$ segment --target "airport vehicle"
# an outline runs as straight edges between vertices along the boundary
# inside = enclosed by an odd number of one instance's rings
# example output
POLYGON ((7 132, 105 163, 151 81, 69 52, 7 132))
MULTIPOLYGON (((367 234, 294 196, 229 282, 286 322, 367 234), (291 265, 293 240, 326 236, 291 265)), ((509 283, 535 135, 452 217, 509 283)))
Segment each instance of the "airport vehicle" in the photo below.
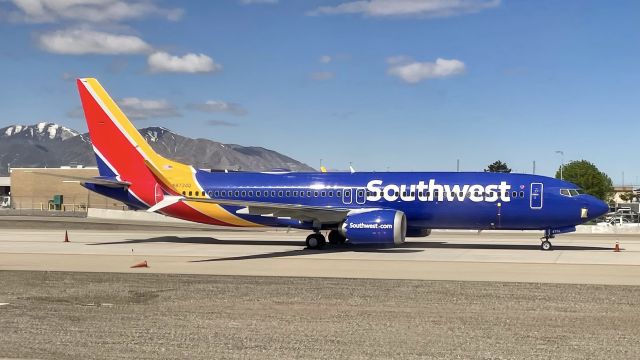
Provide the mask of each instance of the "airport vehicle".
POLYGON ((345 243, 390 246, 402 244, 406 237, 429 236, 431 229, 536 229, 544 231, 541 247, 544 251, 553 248, 549 240, 557 234, 574 231, 576 225, 603 215, 608 211, 608 206, 598 199, 584 193, 574 184, 548 177, 527 174, 454 172, 313 172, 305 173, 213 172, 202 170, 162 157, 152 149, 96 79, 84 78, 77 81, 78 88, 99 170, 100 176, 82 183, 88 189, 123 202, 132 208, 145 210, 200 223, 244 227, 270 226, 306 229, 312 233, 306 239, 307 247, 316 249, 324 247, 326 240, 321 231, 327 229, 329 242, 333 244, 345 243))

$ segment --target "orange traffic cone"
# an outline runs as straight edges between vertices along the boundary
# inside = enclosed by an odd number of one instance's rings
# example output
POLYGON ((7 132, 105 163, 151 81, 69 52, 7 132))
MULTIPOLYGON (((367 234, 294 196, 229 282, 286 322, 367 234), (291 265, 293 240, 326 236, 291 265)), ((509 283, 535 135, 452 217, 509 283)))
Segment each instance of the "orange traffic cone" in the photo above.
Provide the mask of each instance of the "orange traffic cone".
POLYGON ((147 262, 146 260, 141 262, 140 262, 133 265, 129 268, 147 268, 149 267, 147 262))
POLYGON ((68 233, 65 229, 65 233, 64 242, 69 242, 68 233))
POLYGON ((619 243, 620 242, 616 241, 614 249, 614 252, 620 252, 620 248, 619 243))

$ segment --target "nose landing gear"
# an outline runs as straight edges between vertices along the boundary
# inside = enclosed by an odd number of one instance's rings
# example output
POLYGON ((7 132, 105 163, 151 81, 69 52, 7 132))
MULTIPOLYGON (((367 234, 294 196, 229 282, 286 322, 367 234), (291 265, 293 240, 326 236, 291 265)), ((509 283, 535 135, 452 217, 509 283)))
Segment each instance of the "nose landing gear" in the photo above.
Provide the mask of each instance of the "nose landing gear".
POLYGON ((552 230, 545 230, 545 234, 544 235, 541 239, 541 245, 540 247, 542 251, 551 251, 553 248, 552 243, 548 240, 554 238, 554 236, 551 231, 552 230))

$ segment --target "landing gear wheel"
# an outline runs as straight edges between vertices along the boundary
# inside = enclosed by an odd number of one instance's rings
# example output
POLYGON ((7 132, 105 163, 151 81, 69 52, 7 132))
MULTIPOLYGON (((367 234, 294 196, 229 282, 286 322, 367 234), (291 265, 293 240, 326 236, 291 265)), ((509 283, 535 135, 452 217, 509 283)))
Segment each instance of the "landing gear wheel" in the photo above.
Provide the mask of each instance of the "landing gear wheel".
POLYGON ((331 230, 328 236, 328 240, 330 244, 343 244, 346 242, 346 238, 337 230, 331 230))
POLYGON ((315 234, 310 234, 306 239, 306 244, 308 249, 318 250, 323 248, 326 243, 325 237, 322 234, 318 233, 313 233, 315 234))
POLYGON ((552 245, 550 241, 548 240, 543 240, 541 244, 541 250, 545 251, 549 251, 552 250, 552 245))

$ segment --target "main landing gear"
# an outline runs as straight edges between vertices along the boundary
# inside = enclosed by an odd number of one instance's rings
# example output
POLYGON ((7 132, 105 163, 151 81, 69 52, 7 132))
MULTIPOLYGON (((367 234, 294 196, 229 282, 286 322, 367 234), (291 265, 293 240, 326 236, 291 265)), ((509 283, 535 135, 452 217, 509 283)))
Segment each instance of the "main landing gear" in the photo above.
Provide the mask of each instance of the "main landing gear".
POLYGON ((551 251, 553 248, 551 242, 548 240, 554 238, 554 237, 550 230, 545 230, 545 234, 541 239, 541 250, 546 251, 551 251))
POLYGON ((346 242, 346 238, 337 230, 331 230, 329 233, 328 237, 329 243, 334 245, 339 244, 343 244, 346 242))
MULTIPOLYGON (((318 250, 323 248, 326 244, 325 238, 319 231, 309 235, 306 239, 306 245, 308 249, 318 250)), ((337 230, 331 230, 328 235, 328 240, 331 245, 343 244, 346 242, 346 238, 337 230)))
POLYGON ((322 249, 325 246, 326 242, 325 238, 320 232, 316 232, 316 233, 311 234, 306 238, 306 242, 307 248, 311 249, 316 250, 322 249))

